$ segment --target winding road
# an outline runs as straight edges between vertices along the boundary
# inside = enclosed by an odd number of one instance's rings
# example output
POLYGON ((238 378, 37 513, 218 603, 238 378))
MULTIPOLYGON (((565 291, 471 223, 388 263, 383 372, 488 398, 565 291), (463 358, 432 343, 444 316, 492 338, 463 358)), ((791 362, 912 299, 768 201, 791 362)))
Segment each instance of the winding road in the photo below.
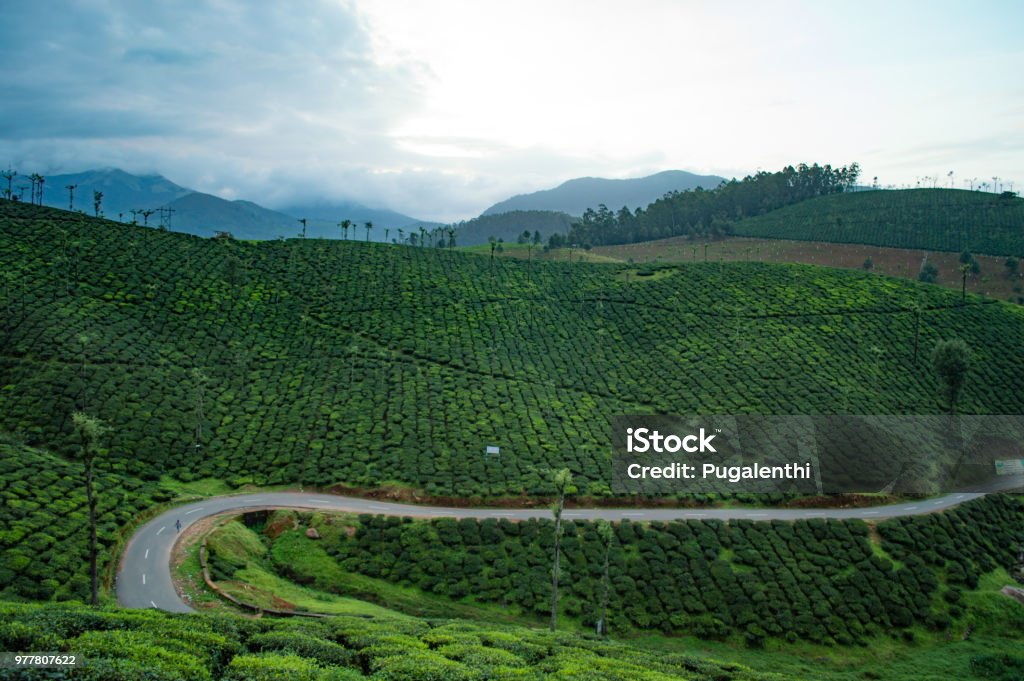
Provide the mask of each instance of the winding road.
MULTIPOLYGON (((224 512, 274 508, 285 508, 420 517, 487 518, 520 520, 551 517, 550 509, 453 508, 422 506, 316 493, 268 492, 244 495, 212 497, 174 508, 141 526, 133 536, 123 554, 116 580, 116 595, 121 606, 132 608, 156 608, 171 612, 193 612, 192 608, 179 597, 173 585, 170 566, 172 550, 179 534, 178 521, 182 531, 201 519, 224 512)), ((976 492, 964 492, 897 504, 864 508, 830 509, 742 508, 709 509, 661 508, 605 508, 565 509, 563 518, 585 520, 604 519, 612 521, 626 520, 746 519, 759 521, 819 518, 872 520, 929 513, 950 508, 983 495, 976 492)), ((999 489, 1016 489, 1024 485, 1020 475, 999 480, 999 489)))

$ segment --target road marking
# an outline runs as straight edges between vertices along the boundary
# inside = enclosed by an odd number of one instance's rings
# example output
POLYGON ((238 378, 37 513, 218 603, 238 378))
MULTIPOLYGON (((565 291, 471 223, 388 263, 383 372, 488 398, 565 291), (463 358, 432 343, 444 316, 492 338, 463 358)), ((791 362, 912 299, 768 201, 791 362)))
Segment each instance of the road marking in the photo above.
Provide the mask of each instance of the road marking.
POLYGON ((199 507, 186 512, 185 511, 185 515, 187 515, 203 510, 203 507, 199 507))
POLYGON ((906 508, 907 511, 911 511, 919 509, 918 508, 918 506, 910 506, 906 508))
POLYGON ((155 602, 151 600, 150 602, 153 608, 157 608, 158 607, 155 603, 155 602))
POLYGON ((877 515, 881 512, 877 511, 866 511, 865 510, 864 515, 877 515))
POLYGON ((144 572, 142 575, 142 582, 144 586, 146 583, 146 575, 144 572))
POLYGON ((382 506, 378 505, 373 505, 371 504, 366 507, 372 510, 383 511, 390 511, 389 507, 382 506))
POLYGON ((956 498, 958 500, 963 499, 965 495, 961 494, 959 495, 957 495, 956 498))
POLYGON ((157 532, 156 535, 160 535, 166 528, 166 526, 162 526, 157 532))
POLYGON ((933 505, 938 505, 942 504, 944 500, 940 499, 932 502, 933 505))
POLYGON ((151 551, 147 548, 145 552, 144 559, 148 559, 149 551, 151 551))
POLYGON ((707 517, 707 514, 703 513, 690 513, 683 517, 688 518, 700 518, 707 517))
POLYGON ((328 504, 331 502, 324 500, 319 500, 313 499, 315 500, 310 500, 309 504, 310 503, 315 504, 328 504))
POLYGON ((767 516, 767 513, 751 513, 750 512, 749 517, 754 518, 763 517, 767 516))
POLYGON ((625 517, 641 517, 645 515, 645 513, 641 512, 624 512, 621 514, 625 517))

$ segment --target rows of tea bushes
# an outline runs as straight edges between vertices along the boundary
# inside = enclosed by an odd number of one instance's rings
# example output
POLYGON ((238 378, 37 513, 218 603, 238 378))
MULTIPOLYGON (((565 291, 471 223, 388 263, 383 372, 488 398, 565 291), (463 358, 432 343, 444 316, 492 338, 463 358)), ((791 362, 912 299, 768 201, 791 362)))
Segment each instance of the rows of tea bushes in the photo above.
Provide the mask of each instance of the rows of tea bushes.
MULTIPOLYGON (((980 573, 1011 564, 1013 545, 1005 540, 1024 523, 1024 504, 1010 497, 997 496, 974 502, 953 513, 882 522, 883 549, 892 550, 899 564, 873 548, 867 525, 859 521, 810 520, 793 522, 709 521, 617 523, 610 561, 609 625, 613 630, 646 629, 711 638, 743 635, 750 645, 760 645, 768 637, 847 645, 885 631, 921 625, 940 630, 950 626, 950 615, 962 614, 938 599, 941 581, 970 588, 980 573)), ((341 533, 331 549, 342 568, 457 599, 468 597, 542 615, 550 610, 553 522, 545 520, 514 523, 505 520, 445 519, 422 521, 379 516, 360 516, 357 532, 351 537, 341 533)), ((562 542, 561 609, 588 626, 596 620, 602 589, 604 549, 593 522, 569 521, 562 542)))
POLYGON ((955 292, 857 272, 755 263, 694 263, 641 277, 629 267, 495 259, 453 251, 337 241, 299 240, 252 243, 194 237, 108 222, 62 211, 0 202, 0 429, 58 453, 72 454, 70 413, 83 408, 112 426, 109 446, 127 454, 116 471, 151 480, 166 472, 184 479, 211 476, 233 482, 374 485, 397 481, 442 497, 550 493, 547 470, 568 465, 585 494, 608 494, 610 417, 627 413, 935 413, 944 409, 939 382, 927 362, 936 341, 955 336, 965 339, 975 357, 959 408, 963 413, 1021 413, 1024 406, 1019 348, 1024 312, 975 297, 962 306, 955 292), (483 456, 486 445, 501 446, 501 458, 483 456), (912 362, 916 332, 921 356, 912 362))
MULTIPOLYGON (((88 515, 82 465, 42 452, 0 440, 0 598, 59 599, 87 599, 89 592, 88 515)), ((118 534, 134 516, 154 503, 154 496, 159 497, 152 487, 135 479, 116 475, 101 469, 95 480, 97 495, 97 525, 102 565, 111 559, 111 549, 118 540, 118 534)))
MULTIPOLYGON (((343 616, 313 621, 250 619, 226 615, 179 616, 153 611, 97 610, 74 605, 32 605, 0 602, 0 649, 18 651, 60 651, 77 653, 82 663, 74 669, 55 670, 30 678, 118 681, 157 679, 164 681, 259 681, 282 678, 292 681, 340 681, 348 679, 481 681, 485 679, 605 679, 758 681, 782 678, 730 663, 723 664, 678 654, 657 654, 616 643, 523 628, 476 624, 459 620, 371 619, 343 616)), ((1 680, 26 678, 16 670, 0 669, 1 680)))
POLYGON ((734 234, 754 237, 864 244, 888 247, 959 252, 966 251, 997 256, 1024 256, 1024 200, 1016 197, 949 189, 914 189, 916 190, 859 192, 815 198, 737 222, 734 227, 734 234))
POLYGON ((1021 504, 1006 496, 997 495, 986 499, 985 503, 966 504, 943 513, 919 517, 893 519, 881 524, 879 530, 889 552, 894 558, 903 561, 916 557, 931 566, 945 569, 948 583, 961 588, 975 588, 981 575, 999 567, 1008 567, 1013 564, 1024 538, 1024 518, 1021 511, 1021 504))

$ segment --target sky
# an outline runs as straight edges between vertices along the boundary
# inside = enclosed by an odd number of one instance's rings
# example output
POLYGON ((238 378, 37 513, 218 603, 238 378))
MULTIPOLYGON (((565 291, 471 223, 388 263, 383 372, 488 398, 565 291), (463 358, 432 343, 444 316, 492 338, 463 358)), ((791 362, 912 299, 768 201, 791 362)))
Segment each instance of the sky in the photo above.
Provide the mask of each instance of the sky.
POLYGON ((173 2, 122 0, 1 2, 0 16, 0 166, 49 174, 115 166, 134 173, 160 173, 182 186, 281 209, 315 199, 354 200, 428 220, 463 220, 514 194, 545 189, 579 176, 637 177, 672 168, 735 177, 801 163, 861 164, 865 184, 964 187, 973 182, 1024 189, 1024 39, 1024 2, 834 2, 642 0, 354 0, 180 0, 173 2))

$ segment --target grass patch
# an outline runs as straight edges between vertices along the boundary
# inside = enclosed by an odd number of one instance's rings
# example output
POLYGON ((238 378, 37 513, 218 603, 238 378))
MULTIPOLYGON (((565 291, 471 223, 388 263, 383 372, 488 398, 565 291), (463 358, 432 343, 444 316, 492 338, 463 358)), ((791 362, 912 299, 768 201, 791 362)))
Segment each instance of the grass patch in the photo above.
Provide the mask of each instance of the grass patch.
POLYGON ((434 618, 457 618, 517 624, 538 625, 538 620, 534 617, 498 604, 485 604, 468 601, 456 601, 415 588, 390 583, 384 580, 347 572, 323 548, 318 541, 307 538, 301 530, 284 532, 274 543, 271 549, 273 563, 283 576, 321 591, 365 600, 412 616, 434 618))
POLYGON ((378 605, 357 599, 345 597, 298 585, 256 564, 253 563, 236 572, 233 580, 219 583, 222 589, 242 600, 267 608, 280 608, 286 603, 294 607, 297 611, 321 613, 337 615, 361 615, 377 617, 387 617, 406 618, 404 614, 378 605))

